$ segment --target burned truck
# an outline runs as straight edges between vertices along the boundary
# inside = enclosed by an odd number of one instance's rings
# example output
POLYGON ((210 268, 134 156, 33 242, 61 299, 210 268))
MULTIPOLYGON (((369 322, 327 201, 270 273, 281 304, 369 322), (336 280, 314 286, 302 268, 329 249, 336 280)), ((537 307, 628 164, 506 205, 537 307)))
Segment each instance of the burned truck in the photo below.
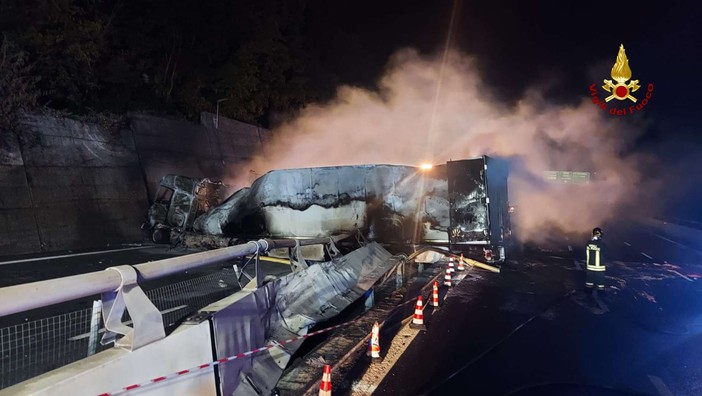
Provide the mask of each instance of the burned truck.
POLYGON ((204 214, 211 208, 220 203, 220 192, 223 186, 222 181, 213 181, 209 179, 198 179, 170 174, 163 177, 160 182, 153 202, 148 211, 146 220, 141 227, 146 237, 156 243, 166 243, 170 241, 172 231, 181 232, 191 229, 195 219, 204 214))
POLYGON ((512 243, 512 234, 510 214, 512 210, 509 204, 508 193, 508 183, 509 167, 506 160, 484 156, 473 160, 451 161, 446 164, 449 201, 449 222, 448 235, 451 250, 468 252, 470 256, 482 255, 486 261, 505 260, 505 248, 512 243))
MULTIPOLYGON (((505 248, 511 234, 507 189, 507 165, 501 160, 485 156, 478 158, 454 161, 431 167, 420 167, 374 164, 274 170, 255 180, 251 186, 237 191, 223 202, 204 211, 180 209, 180 216, 166 215, 167 223, 174 229, 184 228, 200 235, 218 236, 230 240, 248 240, 258 238, 315 238, 360 230, 367 238, 387 244, 428 244, 441 246, 489 261, 504 260, 505 248)), ((188 207, 179 202, 172 194, 170 207, 188 207)), ((151 213, 163 212, 152 207, 151 213)))

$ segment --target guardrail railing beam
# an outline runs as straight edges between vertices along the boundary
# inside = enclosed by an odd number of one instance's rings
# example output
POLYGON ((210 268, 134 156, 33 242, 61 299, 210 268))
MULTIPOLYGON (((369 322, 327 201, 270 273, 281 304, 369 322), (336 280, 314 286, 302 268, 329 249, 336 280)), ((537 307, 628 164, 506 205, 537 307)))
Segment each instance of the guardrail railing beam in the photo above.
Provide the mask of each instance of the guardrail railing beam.
MULTIPOLYGON (((0 289, 0 317, 29 310, 100 294, 117 290, 120 286, 121 278, 117 271, 106 270, 95 272, 5 287, 0 289)), ((307 239, 263 239, 229 247, 154 261, 133 266, 139 275, 139 282, 156 279, 243 256, 266 252, 273 249, 329 243, 330 237, 307 239)), ((355 234, 344 234, 331 238, 335 242, 348 238, 355 234)))

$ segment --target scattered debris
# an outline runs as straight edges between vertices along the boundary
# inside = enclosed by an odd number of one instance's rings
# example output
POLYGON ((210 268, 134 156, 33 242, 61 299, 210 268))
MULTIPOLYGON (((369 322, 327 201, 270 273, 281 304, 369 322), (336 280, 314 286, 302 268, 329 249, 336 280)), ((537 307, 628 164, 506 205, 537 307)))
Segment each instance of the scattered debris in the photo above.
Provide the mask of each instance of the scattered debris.
POLYGON ((657 301, 654 296, 651 295, 645 291, 644 292, 643 290, 639 292, 639 295, 643 297, 649 301, 653 303, 657 303, 657 301))
POLYGON ((673 270, 671 270, 667 271, 675 274, 679 276, 688 281, 693 282, 694 280, 688 277, 677 271, 673 270))
MULTIPOLYGON (((606 276, 606 279, 608 279, 612 280, 618 284, 620 290, 623 289, 625 289, 627 285, 627 281, 624 279, 610 276, 606 276)), ((610 286, 614 288, 616 286, 610 286)))
POLYGON ((676 265, 670 264, 666 262, 663 266, 670 269, 677 270, 681 267, 676 265))
POLYGON ((644 282, 649 281, 658 281, 672 278, 674 276, 668 276, 663 273, 659 273, 661 274, 657 274, 657 276, 647 275, 642 275, 634 277, 631 279, 639 280, 644 282))

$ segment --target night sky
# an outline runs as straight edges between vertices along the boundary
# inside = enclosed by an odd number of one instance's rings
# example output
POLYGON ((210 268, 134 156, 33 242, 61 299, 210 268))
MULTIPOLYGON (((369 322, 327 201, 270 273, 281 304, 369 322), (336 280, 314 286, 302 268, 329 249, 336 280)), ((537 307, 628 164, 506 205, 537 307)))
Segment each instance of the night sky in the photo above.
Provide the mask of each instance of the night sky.
MULTIPOLYGON (((698 74, 702 72, 702 28, 702 14, 697 2, 638 2, 480 1, 459 0, 452 46, 476 57, 486 82, 493 88, 500 99, 508 101, 518 99, 525 89, 536 86, 544 88, 546 95, 556 103, 574 103, 588 96, 588 87, 594 83, 601 85, 604 78, 611 79, 610 72, 620 44, 624 44, 633 76, 644 88, 649 82, 654 84, 654 98, 645 109, 645 119, 652 123, 642 143, 650 144, 673 138, 684 138, 702 142, 702 135, 699 130, 702 80, 698 74)), ((308 22, 311 34, 340 31, 355 39, 357 48, 346 46, 340 47, 337 62, 348 64, 347 81, 364 85, 372 84, 392 52, 405 46, 415 47, 426 53, 440 51, 444 46, 453 5, 453 1, 382 1, 329 2, 314 0, 309 5, 308 22)))
MULTIPOLYGON (((652 156, 654 165, 643 171, 652 179, 662 180, 665 193, 654 198, 664 202, 666 215, 702 219, 702 191, 698 182, 702 177, 702 78, 702 13, 698 2, 688 1, 571 2, 551 1, 480 1, 458 0, 451 46, 475 57, 484 80, 499 100, 512 104, 522 97, 527 89, 536 87, 555 105, 574 105, 589 97, 589 86, 596 82, 600 97, 604 99, 603 79, 611 79, 610 72, 615 61, 620 44, 624 45, 634 79, 638 79, 642 87, 635 95, 642 101, 648 83, 654 83, 653 97, 642 111, 627 117, 611 116, 626 124, 633 124, 644 131, 630 145, 630 151, 652 156)), ((342 79, 346 82, 372 87, 392 52, 404 47, 414 47, 427 54, 441 53, 445 45, 454 2, 449 0, 431 1, 410 0, 335 2, 313 0, 308 5, 308 33, 321 39, 344 37, 334 61, 346 66, 342 79)), ((622 102, 614 101, 616 107, 625 107, 622 102)))

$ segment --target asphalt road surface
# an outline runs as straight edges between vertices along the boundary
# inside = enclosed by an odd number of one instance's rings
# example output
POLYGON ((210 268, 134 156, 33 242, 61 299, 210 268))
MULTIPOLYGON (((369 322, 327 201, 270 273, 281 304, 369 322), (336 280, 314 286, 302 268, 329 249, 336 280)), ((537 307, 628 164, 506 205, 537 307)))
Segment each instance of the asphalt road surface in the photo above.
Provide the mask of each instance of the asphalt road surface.
POLYGON ((439 310, 425 318, 429 329, 419 334, 378 387, 374 395, 452 394, 489 395, 702 395, 702 279, 702 234, 698 231, 682 232, 659 226, 627 222, 614 226, 604 226, 606 249, 608 293, 596 297, 584 292, 584 257, 585 234, 580 238, 561 238, 551 247, 525 251, 504 265, 501 273, 475 272, 477 278, 468 278, 450 291, 439 310))
POLYGON ((66 252, 31 256, 19 258, 11 258, 0 260, 0 287, 4 287, 19 284, 103 270, 111 266, 126 265, 134 265, 157 260, 174 257, 196 252, 198 251, 179 248, 171 248, 162 245, 146 246, 124 246, 101 250, 73 252, 66 252))

